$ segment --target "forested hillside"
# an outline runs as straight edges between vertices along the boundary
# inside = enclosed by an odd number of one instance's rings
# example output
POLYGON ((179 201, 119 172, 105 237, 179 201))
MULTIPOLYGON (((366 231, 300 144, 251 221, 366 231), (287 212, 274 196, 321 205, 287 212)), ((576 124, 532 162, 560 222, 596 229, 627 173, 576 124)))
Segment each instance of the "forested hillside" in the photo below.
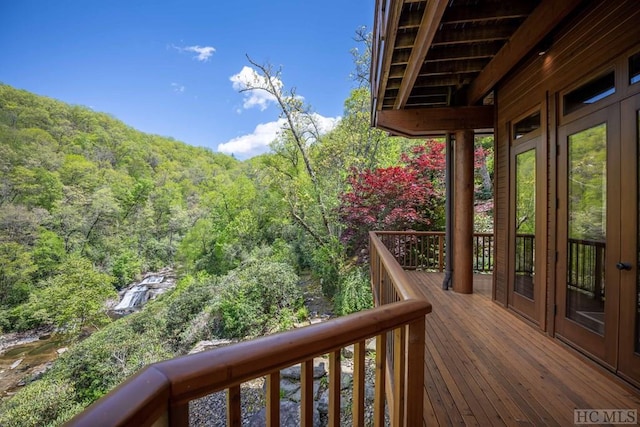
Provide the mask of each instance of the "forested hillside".
MULTIPOLYGON (((443 176, 444 154, 442 142, 396 139, 370 127, 369 91, 356 87, 345 102, 344 116, 336 128, 323 136, 315 132, 313 111, 293 95, 272 87, 258 87, 278 98, 288 124, 271 146, 272 152, 244 161, 159 136, 144 134, 107 115, 0 85, 0 334, 47 325, 72 340, 93 333, 60 357, 46 375, 0 405, 0 425, 58 425, 148 363, 186 353, 198 340, 222 337, 242 339, 284 329, 307 317, 298 285, 302 274, 318 280, 338 315, 360 310, 372 304, 366 267, 366 232, 371 229, 442 229, 443 176), (113 322, 108 316, 105 302, 142 273, 165 267, 174 267, 179 277, 177 288, 147 305, 142 311, 113 322)), ((480 148, 478 191, 485 194, 491 153, 480 148)), ((270 82, 271 68, 254 64, 270 82)))
MULTIPOLYGON (((94 112, 84 107, 72 106, 2 85, 0 89, 0 307, 5 310, 1 321, 2 329, 30 327, 37 320, 23 313, 5 311, 28 301, 31 294, 45 292, 48 286, 65 286, 55 279, 61 268, 72 268, 71 264, 77 263, 108 276, 97 281, 107 285, 111 282, 117 288, 129 283, 137 273, 173 264, 178 260, 188 263, 193 260, 193 249, 181 243, 184 236, 205 218, 218 222, 216 243, 219 247, 234 246, 243 236, 237 234, 238 222, 259 196, 242 169, 242 165, 231 157, 181 143, 168 138, 141 133, 105 114, 94 112)), ((261 212, 253 212, 252 219, 258 227, 269 227, 269 219, 259 216, 261 212)), ((54 314, 40 312, 39 317, 54 314)))

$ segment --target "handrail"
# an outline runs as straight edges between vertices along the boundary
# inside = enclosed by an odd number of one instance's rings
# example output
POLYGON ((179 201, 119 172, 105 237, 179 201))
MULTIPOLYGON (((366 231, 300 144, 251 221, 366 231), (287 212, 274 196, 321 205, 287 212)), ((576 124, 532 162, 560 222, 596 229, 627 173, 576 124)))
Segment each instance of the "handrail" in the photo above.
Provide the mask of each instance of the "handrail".
MULTIPOLYGON (((370 246, 370 273, 372 289, 376 306, 382 307, 402 301, 407 301, 425 298, 414 282, 410 280, 404 269, 379 236, 394 233, 374 232, 369 232, 370 246)), ((387 399, 390 403, 390 412, 393 417, 402 418, 402 414, 406 410, 403 391, 423 387, 424 375, 424 370, 412 370, 406 369, 407 375, 401 375, 405 369, 404 362, 412 359, 413 355, 409 350, 404 350, 407 343, 416 339, 416 337, 397 328, 396 333, 387 334, 384 351, 387 357, 386 368, 389 374, 387 377, 389 382, 387 399)), ((424 344, 425 336, 420 338, 424 344)), ((417 425, 424 424, 421 420, 417 425)))
MULTIPOLYGON (((99 426, 188 425, 188 402, 192 400, 220 390, 228 389, 230 394, 235 393, 242 382, 267 375, 277 377, 280 369, 302 362, 306 364, 315 357, 330 353, 339 359, 339 349, 351 344, 359 345, 368 338, 377 337, 378 345, 384 341, 387 332, 407 328, 409 338, 406 350, 411 356, 406 368, 407 373, 396 373, 409 376, 408 372, 424 372, 424 316, 431 311, 431 304, 425 300, 412 299, 333 319, 329 321, 199 353, 152 364, 104 396, 70 421, 69 426, 99 426)), ((405 396, 404 418, 398 417, 400 411, 396 411, 393 425, 417 425, 411 422, 422 422, 422 393, 418 396, 405 396)), ((384 365, 384 354, 377 354, 377 364, 384 365)), ((272 408, 277 424, 279 405, 276 401, 277 409, 272 408)), ((384 403, 377 398, 374 406, 384 408, 384 403)), ((423 385, 407 392, 422 392, 423 385)), ((339 391, 340 384, 334 385, 329 386, 339 391)), ((383 396, 377 389, 376 396, 383 396)))
MULTIPOLYGON (((370 244, 372 256, 378 256, 386 272, 389 276, 399 297, 399 301, 411 299, 424 299, 423 295, 413 284, 406 274, 402 266, 397 261, 377 235, 388 234, 405 234, 402 232, 398 233, 390 232, 370 232, 370 244)), ((373 268, 373 261, 370 266, 373 268)), ((405 233, 409 235, 412 233, 405 233)))

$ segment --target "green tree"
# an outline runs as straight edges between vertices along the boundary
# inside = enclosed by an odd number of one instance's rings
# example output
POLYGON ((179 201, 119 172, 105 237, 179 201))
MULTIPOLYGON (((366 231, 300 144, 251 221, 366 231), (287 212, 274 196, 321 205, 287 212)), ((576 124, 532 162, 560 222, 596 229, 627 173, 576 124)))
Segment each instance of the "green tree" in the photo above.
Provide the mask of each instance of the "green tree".
POLYGON ((49 322, 60 328, 65 327, 71 332, 77 332, 85 326, 99 326, 109 322, 105 303, 107 299, 118 297, 111 284, 113 280, 111 276, 97 271, 88 259, 72 255, 60 266, 59 273, 45 282, 45 287, 34 292, 31 296, 29 303, 33 316, 49 322))
POLYGON ((28 296, 31 285, 32 275, 36 271, 36 267, 33 262, 31 253, 26 250, 24 246, 14 242, 0 242, 0 307, 12 307, 24 301, 28 296))

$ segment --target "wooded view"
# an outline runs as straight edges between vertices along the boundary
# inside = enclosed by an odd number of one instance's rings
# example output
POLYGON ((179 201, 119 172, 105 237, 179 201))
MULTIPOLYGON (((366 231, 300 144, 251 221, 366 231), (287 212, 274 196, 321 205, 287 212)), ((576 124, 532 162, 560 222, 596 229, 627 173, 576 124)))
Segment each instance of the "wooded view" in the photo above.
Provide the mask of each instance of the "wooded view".
MULTIPOLYGON (((395 138, 370 127, 370 96, 366 81, 356 80, 337 128, 321 135, 310 106, 285 88, 271 85, 279 71, 248 59, 263 78, 245 90, 267 91, 277 100, 286 123, 271 147, 271 152, 243 161, 165 137, 142 133, 105 114, 0 85, 0 329, 3 334, 42 328, 60 337, 69 348, 39 379, 26 378, 19 392, 0 403, 0 425, 58 425, 147 364, 188 352, 198 341, 216 338, 244 339, 290 328, 309 317, 299 285, 302 279, 316 281, 338 316, 372 306, 366 267, 368 230, 442 230, 444 226, 444 145, 441 141, 395 138), (148 273, 169 267, 177 273, 177 287, 146 304, 142 310, 116 320, 109 310, 118 301, 118 292, 148 273)), ((477 215, 477 231, 491 231, 491 206, 492 140, 479 138, 476 156, 478 201, 483 201, 483 212, 477 215)), ((367 60, 357 56, 356 66, 367 60)))

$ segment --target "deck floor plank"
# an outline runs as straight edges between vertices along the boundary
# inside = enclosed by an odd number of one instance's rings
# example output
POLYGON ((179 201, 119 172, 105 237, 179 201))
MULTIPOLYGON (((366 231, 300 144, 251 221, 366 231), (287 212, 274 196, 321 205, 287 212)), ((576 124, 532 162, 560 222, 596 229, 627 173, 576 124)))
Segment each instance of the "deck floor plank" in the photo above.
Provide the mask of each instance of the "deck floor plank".
POLYGON ((433 304, 433 312, 427 316, 425 348, 425 425, 531 425, 558 426, 573 425, 573 409, 640 409, 640 392, 586 359, 556 340, 550 338, 506 309, 491 301, 491 275, 479 275, 474 278, 474 295, 464 295, 441 290, 442 273, 408 272, 412 279, 418 282, 424 295, 433 304))

